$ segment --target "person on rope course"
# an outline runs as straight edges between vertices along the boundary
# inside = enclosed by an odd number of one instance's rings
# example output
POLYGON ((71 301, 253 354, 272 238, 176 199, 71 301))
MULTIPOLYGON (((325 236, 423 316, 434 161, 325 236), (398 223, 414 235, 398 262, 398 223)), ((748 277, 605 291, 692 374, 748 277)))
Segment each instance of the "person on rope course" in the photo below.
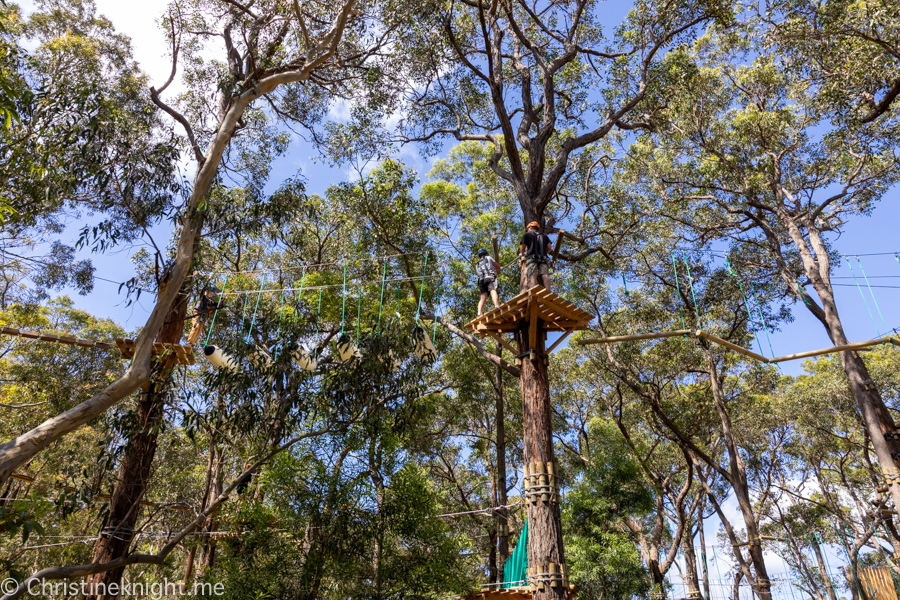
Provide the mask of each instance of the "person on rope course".
POLYGON ((195 308, 192 323, 192 328, 187 339, 187 344, 191 345, 196 343, 201 335, 207 318, 211 313, 222 308, 224 303, 224 298, 220 296, 220 289, 213 285, 204 292, 195 308))
POLYGON ((552 251, 552 245, 549 237, 541 231, 541 226, 537 221, 533 221, 527 225, 527 232, 523 235, 520 245, 520 261, 524 260, 528 288, 541 284, 545 289, 550 290, 549 264, 549 257, 552 251))
POLYGON ((478 255, 479 259, 476 265, 476 271, 480 296, 478 307, 478 316, 482 315, 485 302, 489 293, 495 308, 499 306, 499 299, 496 284, 497 273, 502 267, 488 255, 487 249, 478 249, 478 255))

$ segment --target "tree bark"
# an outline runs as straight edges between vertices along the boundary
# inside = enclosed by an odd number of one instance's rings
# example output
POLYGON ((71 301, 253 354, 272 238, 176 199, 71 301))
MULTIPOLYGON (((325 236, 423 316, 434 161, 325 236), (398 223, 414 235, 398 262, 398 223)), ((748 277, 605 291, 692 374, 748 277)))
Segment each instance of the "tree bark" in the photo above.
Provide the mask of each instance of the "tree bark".
MULTIPOLYGON (((552 429, 548 374, 544 354, 544 343, 545 333, 539 324, 536 348, 528 348, 527 321, 524 330, 519 332, 519 349, 523 352, 520 383, 523 402, 524 430, 524 458, 526 463, 555 463, 552 429), (523 354, 533 349, 535 354, 523 354)), ((539 496, 535 503, 528 501, 527 512, 529 525, 528 564, 532 573, 547 573, 544 569, 551 564, 565 564, 560 509, 558 502, 543 501, 539 496)), ((554 588, 548 583, 538 587, 533 596, 534 600, 561 600, 567 597, 567 590, 559 581, 554 588)), ((539 575, 537 579, 543 579, 548 577, 539 575)))
MULTIPOLYGON (((505 407, 504 403, 502 370, 499 365, 495 365, 494 379, 495 401, 496 440, 497 502, 499 506, 504 507, 508 504, 506 466, 506 456, 505 407)), ((505 562, 509 554, 509 516, 507 508, 500 508, 496 513, 498 528, 497 548, 498 552, 498 581, 503 582, 505 577, 504 570, 505 562)), ((493 239, 493 257, 496 263, 500 264, 496 235, 493 239)), ((495 354, 502 359, 503 346, 498 341, 495 354)))
POLYGON ((693 545, 693 540, 691 536, 692 530, 692 525, 689 521, 685 528, 685 538, 682 544, 686 567, 687 574, 688 596, 691 600, 704 600, 700 590, 697 560, 693 545))
POLYGON ((703 569, 703 584, 706 600, 712 600, 710 589, 710 585, 708 567, 708 562, 706 556, 706 550, 703 513, 705 506, 705 495, 700 503, 698 510, 698 529, 701 557, 703 569))
MULTIPOLYGON (((139 507, 149 485, 165 403, 173 366, 157 360, 153 367, 153 375, 140 396, 137 409, 137 422, 139 429, 128 442, 120 465, 116 483, 110 500, 109 515, 99 535, 93 558, 94 563, 110 562, 126 555, 132 543, 135 525, 140 512, 139 507)), ((182 289, 172 306, 158 338, 159 342, 176 344, 180 342, 188 301, 186 289, 182 289)), ((86 600, 114 598, 116 596, 92 592, 108 590, 111 585, 120 583, 126 566, 122 566, 103 573, 94 574, 88 578, 86 600)), ((160 294, 164 294, 168 281, 160 283, 160 294)))
POLYGON ((771 600, 771 589, 759 536, 758 522, 754 513, 746 473, 738 452, 731 421, 727 408, 725 396, 718 377, 718 372, 712 352, 706 346, 702 347, 706 359, 714 401, 721 420, 723 437, 728 452, 730 477, 729 482, 732 486, 742 514, 748 537, 748 552, 755 571, 755 580, 749 580, 761 600, 771 600))

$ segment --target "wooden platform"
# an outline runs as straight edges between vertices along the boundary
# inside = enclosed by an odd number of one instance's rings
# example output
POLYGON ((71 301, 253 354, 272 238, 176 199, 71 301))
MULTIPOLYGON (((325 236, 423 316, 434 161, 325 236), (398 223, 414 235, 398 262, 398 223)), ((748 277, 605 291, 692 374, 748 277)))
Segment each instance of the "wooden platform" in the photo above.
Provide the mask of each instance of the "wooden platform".
MULTIPOLYGON (((152 356, 156 356, 169 355, 174 358, 174 363, 186 365, 191 365, 195 364, 195 359, 192 346, 175 344, 154 342, 152 352, 152 356)), ((114 339, 116 346, 120 351, 123 359, 133 359, 135 350, 135 341, 130 339, 114 339)))
POLYGON ((519 294, 502 305, 467 323, 465 327, 469 332, 494 338, 515 355, 519 354, 499 334, 519 331, 522 321, 529 321, 529 348, 536 348, 538 328, 549 332, 565 332, 546 352, 548 354, 572 332, 586 329, 594 316, 541 286, 536 286, 519 294))

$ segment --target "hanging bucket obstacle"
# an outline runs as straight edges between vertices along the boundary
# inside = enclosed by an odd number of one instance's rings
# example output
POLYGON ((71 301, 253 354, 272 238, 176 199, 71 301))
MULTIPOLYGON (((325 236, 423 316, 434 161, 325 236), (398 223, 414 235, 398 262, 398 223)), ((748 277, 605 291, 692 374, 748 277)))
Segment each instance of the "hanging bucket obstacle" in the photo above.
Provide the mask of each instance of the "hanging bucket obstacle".
POLYGON ((214 345, 208 345, 204 347, 204 355, 211 364, 218 368, 225 368, 231 370, 237 370, 237 364, 232 357, 224 352, 221 348, 214 345))
POLYGON ((415 344, 415 352, 420 360, 431 362, 437 359, 437 351, 428 333, 421 327, 415 327, 413 330, 413 335, 416 341, 415 344))
POLYGON ((317 358, 313 355, 304 347, 294 342, 291 346, 291 356, 294 363, 304 371, 315 371, 317 367, 317 358))
POLYGON ((355 358, 361 358, 362 356, 356 345, 350 337, 345 334, 341 334, 337 341, 336 347, 337 351, 337 357, 340 362, 345 363, 355 358))

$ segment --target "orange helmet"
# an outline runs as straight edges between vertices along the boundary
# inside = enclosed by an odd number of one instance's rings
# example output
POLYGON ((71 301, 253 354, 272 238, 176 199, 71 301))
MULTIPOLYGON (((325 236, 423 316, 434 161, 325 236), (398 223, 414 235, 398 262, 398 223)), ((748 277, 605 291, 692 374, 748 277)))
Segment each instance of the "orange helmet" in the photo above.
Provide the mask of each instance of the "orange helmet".
POLYGON ((526 228, 536 227, 540 229, 540 225, 537 221, 533 221, 529 223, 526 228))

